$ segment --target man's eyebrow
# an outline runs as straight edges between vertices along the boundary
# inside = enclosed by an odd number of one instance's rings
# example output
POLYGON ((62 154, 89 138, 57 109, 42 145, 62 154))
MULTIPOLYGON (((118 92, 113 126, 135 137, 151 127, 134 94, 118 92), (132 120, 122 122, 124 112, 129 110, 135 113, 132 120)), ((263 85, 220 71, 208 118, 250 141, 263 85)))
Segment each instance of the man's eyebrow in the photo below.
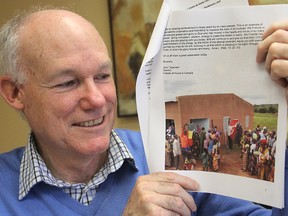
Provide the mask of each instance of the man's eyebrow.
MULTIPOLYGON (((50 80, 50 82, 60 77, 68 76, 72 76, 78 73, 74 70, 76 69, 70 68, 65 68, 67 69, 60 70, 55 73, 52 75, 48 77, 48 83, 50 80)), ((112 65, 111 61, 108 61, 98 67, 95 71, 101 71, 107 69, 111 70, 112 69, 112 65)))
POLYGON ((48 77, 47 81, 49 82, 53 82, 53 81, 58 79, 59 78, 67 76, 71 76, 75 74, 76 73, 75 70, 71 69, 67 69, 69 68, 66 69, 57 71, 53 74, 49 76, 48 77))
POLYGON ((104 69, 112 69, 112 65, 111 61, 107 61, 107 62, 101 65, 98 70, 100 71, 104 69))

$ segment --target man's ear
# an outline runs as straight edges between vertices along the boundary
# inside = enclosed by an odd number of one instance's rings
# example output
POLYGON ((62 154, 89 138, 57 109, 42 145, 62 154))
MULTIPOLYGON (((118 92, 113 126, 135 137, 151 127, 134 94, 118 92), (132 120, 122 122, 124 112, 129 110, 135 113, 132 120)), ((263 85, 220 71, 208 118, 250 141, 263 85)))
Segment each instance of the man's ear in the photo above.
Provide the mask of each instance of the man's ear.
POLYGON ((20 90, 18 86, 12 81, 10 77, 6 76, 2 76, 4 77, 0 77, 0 93, 6 102, 12 107, 18 110, 23 110, 24 106, 21 99, 20 90))

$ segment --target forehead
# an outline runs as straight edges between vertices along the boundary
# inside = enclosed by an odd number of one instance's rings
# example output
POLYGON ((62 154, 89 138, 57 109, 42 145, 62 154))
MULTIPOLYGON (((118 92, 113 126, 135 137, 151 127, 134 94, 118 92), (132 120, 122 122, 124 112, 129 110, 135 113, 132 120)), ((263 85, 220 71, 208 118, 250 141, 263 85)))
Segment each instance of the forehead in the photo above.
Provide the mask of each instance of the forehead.
POLYGON ((20 33, 20 50, 23 58, 26 64, 36 66, 45 63, 45 60, 64 58, 72 54, 81 53, 84 55, 88 52, 103 55, 108 55, 106 47, 102 39, 96 29, 85 19, 71 12, 58 10, 52 10, 48 11, 44 11, 33 14, 27 19, 20 33))

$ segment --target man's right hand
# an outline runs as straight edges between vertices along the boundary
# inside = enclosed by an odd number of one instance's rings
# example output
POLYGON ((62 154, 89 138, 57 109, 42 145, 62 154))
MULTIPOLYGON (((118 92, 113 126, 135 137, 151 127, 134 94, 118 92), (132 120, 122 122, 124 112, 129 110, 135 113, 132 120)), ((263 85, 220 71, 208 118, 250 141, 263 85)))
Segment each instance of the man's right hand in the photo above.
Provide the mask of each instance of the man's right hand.
POLYGON ((135 185, 128 202, 123 214, 124 216, 133 215, 158 215, 191 215, 191 212, 196 211, 197 207, 196 206, 193 197, 186 190, 193 191, 198 190, 199 186, 197 182, 188 177, 179 175, 175 173, 169 172, 159 172, 139 177, 135 185))

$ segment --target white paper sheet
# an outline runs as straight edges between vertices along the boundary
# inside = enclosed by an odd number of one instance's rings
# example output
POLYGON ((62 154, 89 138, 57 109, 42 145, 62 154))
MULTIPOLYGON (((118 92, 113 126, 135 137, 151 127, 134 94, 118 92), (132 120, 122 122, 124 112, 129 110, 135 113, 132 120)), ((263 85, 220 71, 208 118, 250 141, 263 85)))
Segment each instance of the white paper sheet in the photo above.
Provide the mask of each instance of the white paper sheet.
POLYGON ((165 101, 175 100, 177 96, 185 95, 233 93, 253 104, 278 104, 277 145, 277 157, 275 167, 275 181, 271 182, 232 175, 209 172, 195 171, 174 171, 192 177, 200 183, 200 191, 221 194, 249 200, 281 208, 284 202, 284 157, 287 126, 287 107, 284 90, 270 80, 264 69, 263 65, 258 65, 255 60, 256 56, 256 48, 255 41, 260 34, 256 32, 250 45, 238 44, 233 43, 233 47, 227 46, 214 50, 202 44, 203 50, 188 50, 175 48, 174 50, 163 51, 162 46, 165 29, 180 32, 184 29, 203 28, 227 28, 237 24, 239 28, 243 28, 246 33, 252 35, 254 29, 261 31, 274 21, 288 18, 287 12, 288 6, 284 5, 278 6, 263 6, 251 7, 245 6, 241 7, 196 9, 195 5, 204 6, 204 2, 211 5, 217 2, 222 6, 226 6, 240 4, 245 5, 245 1, 194 1, 164 0, 160 13, 137 80, 136 92, 138 113, 141 131, 149 166, 151 172, 158 171, 165 171, 165 101), (184 73, 185 74, 169 75, 163 73, 163 67, 178 66, 171 71, 184 73), (182 84, 189 81, 190 85, 182 84), (194 9, 185 10, 190 7, 194 9), (214 185, 223 185, 218 187, 214 185))
POLYGON ((179 1, 175 0, 164 0, 158 16, 156 24, 144 57, 143 62, 138 75, 137 80, 136 87, 137 109, 140 127, 143 141, 145 145, 145 151, 149 162, 149 146, 147 145, 150 134, 149 133, 149 126, 150 128, 149 120, 150 88, 152 71, 156 71, 155 67, 162 66, 158 64, 155 65, 153 60, 158 57, 158 53, 161 47, 162 41, 169 16, 171 11, 178 10, 187 10, 193 8, 201 8, 222 6, 231 6, 248 5, 247 0, 183 0, 179 1))

